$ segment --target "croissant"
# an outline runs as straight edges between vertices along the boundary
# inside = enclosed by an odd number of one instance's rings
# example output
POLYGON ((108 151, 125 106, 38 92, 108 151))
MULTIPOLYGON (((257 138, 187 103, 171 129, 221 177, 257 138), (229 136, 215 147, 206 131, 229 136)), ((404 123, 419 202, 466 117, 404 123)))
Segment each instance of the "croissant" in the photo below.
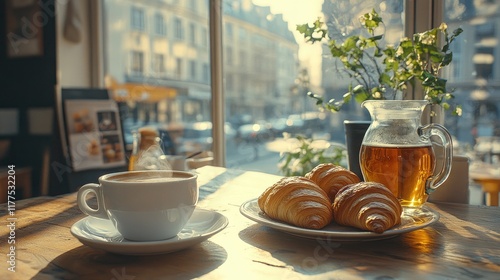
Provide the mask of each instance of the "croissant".
POLYGON ((258 205, 263 212, 271 218, 303 228, 316 229, 322 228, 331 222, 333 218, 332 207, 327 195, 320 187, 310 180, 304 177, 294 176, 296 177, 284 177, 263 192, 258 199, 258 205))
POLYGON ((383 184, 372 182, 362 182, 355 184, 347 185, 338 192, 333 204, 334 218, 335 222, 342 225, 355 227, 360 229, 372 231, 378 233, 382 233, 386 230, 391 228, 401 222, 402 207, 397 199, 389 189, 383 184))
POLYGON ((330 163, 323 163, 325 164, 320 164, 314 168, 308 173, 304 176, 317 184, 321 188, 325 191, 332 202, 333 202, 338 191, 343 187, 347 185, 357 183, 361 181, 359 177, 354 173, 346 169, 341 166, 330 163))

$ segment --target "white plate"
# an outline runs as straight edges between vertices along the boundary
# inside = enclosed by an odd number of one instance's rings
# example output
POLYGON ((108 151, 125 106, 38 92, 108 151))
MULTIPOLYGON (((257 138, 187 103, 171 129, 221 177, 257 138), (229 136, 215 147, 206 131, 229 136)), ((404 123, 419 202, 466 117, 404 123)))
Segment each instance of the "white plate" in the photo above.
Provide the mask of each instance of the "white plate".
POLYGON ((253 199, 242 204, 239 211, 246 217, 256 222, 287 233, 303 237, 314 239, 319 237, 337 241, 362 241, 383 239, 393 237, 400 234, 409 232, 429 226, 439 220, 439 214, 431 209, 424 206, 420 210, 412 211, 407 211, 403 214, 401 224, 388 230, 381 234, 338 225, 333 222, 322 229, 318 230, 301 228, 271 219, 261 211, 258 205, 257 199, 253 199))
POLYGON ((199 209, 195 209, 187 224, 181 232, 175 237, 167 240, 142 242, 132 241, 123 238, 121 234, 115 228, 110 220, 101 219, 88 216, 75 223, 71 228, 71 232, 82 244, 95 248, 114 253, 128 255, 146 255, 163 254, 181 250, 199 243, 205 240, 224 229, 228 224, 228 219, 223 215, 213 211, 199 209))

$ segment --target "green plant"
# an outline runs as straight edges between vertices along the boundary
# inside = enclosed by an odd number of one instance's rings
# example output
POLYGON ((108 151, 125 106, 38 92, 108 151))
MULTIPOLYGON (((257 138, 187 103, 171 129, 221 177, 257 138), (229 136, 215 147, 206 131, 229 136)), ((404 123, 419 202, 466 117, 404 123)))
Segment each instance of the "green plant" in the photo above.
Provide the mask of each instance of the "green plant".
POLYGON ((452 112, 457 115, 461 115, 461 107, 449 104, 454 97, 446 87, 447 80, 439 77, 440 70, 451 63, 453 56, 450 45, 453 41, 463 30, 459 28, 453 31, 451 37, 444 22, 437 28, 414 34, 412 40, 403 37, 397 46, 387 45, 382 44, 383 35, 375 35, 376 29, 384 23, 375 10, 360 17, 361 26, 369 36, 355 35, 348 37, 340 43, 329 37, 325 24, 318 19, 311 26, 307 24, 297 25, 297 29, 308 42, 315 43, 327 40, 331 55, 342 63, 344 72, 355 81, 356 85, 350 84, 347 93, 343 96, 343 100, 331 100, 325 103, 321 96, 310 93, 307 94, 316 100, 316 104, 333 112, 341 110, 342 105, 354 98, 358 103, 371 99, 402 99, 409 85, 415 86, 416 82, 420 82, 425 94, 425 99, 431 103, 440 105, 445 109, 452 108, 452 112), (443 47, 439 46, 443 40, 443 47))
MULTIPOLYGON (((303 176, 313 168, 322 163, 333 163, 345 166, 346 151, 342 147, 329 144, 325 141, 313 140, 299 135, 292 140, 296 140, 295 148, 290 151, 281 152, 279 163, 278 161, 278 167, 281 173, 285 176, 303 176)), ((286 135, 284 139, 290 139, 286 135)))

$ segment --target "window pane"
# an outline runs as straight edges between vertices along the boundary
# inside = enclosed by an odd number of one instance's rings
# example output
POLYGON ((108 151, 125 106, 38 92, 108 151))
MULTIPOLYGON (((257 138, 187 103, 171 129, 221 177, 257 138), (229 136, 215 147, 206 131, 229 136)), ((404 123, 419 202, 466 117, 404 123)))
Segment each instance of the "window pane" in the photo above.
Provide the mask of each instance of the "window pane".
POLYGON ((500 146, 500 111, 498 78, 500 78, 500 64, 497 58, 498 50, 500 3, 496 1, 445 1, 444 20, 452 31, 460 26, 464 31, 457 39, 453 47, 453 61, 449 70, 444 75, 448 79, 450 87, 455 89, 454 94, 458 103, 463 106, 463 115, 459 118, 447 118, 446 126, 458 140, 460 147, 465 148, 475 146, 475 150, 479 159, 490 162, 497 163, 500 155, 500 150, 495 147, 500 146))
POLYGON ((165 23, 164 20, 163 15, 159 14, 156 14, 155 17, 155 33, 158 35, 165 35, 166 33, 165 23))
POLYGON ((104 17, 105 67, 106 82, 114 97, 120 104, 126 141, 129 151, 133 142, 132 132, 144 126, 155 127, 160 133, 166 153, 187 154, 203 150, 211 150, 212 137, 210 105, 211 100, 209 72, 208 15, 208 1, 151 1, 103 0, 104 17), (200 44, 195 44, 197 29, 202 32, 204 41, 200 44), (185 40, 185 29, 189 28, 191 41, 185 40), (172 30, 167 33, 167 27, 172 30))
POLYGON ((145 25, 144 22, 145 18, 144 17, 144 10, 141 8, 136 7, 132 7, 131 14, 131 25, 133 29, 140 30, 144 30, 145 25))
POLYGON ((383 18, 386 25, 385 33, 386 43, 396 43, 403 35, 403 15, 404 9, 403 0, 382 1, 320 0, 294 1, 292 6, 288 1, 258 0, 249 1, 241 0, 223 0, 223 27, 224 73, 226 101, 226 118, 236 133, 234 141, 227 140, 227 158, 226 162, 228 166, 280 174, 278 167, 280 152, 289 148, 289 142, 283 139, 283 131, 293 135, 304 134, 305 136, 343 144, 345 140, 343 124, 344 119, 360 120, 369 118, 368 114, 355 102, 350 103, 347 110, 337 114, 319 113, 314 101, 305 95, 309 91, 321 94, 328 100, 332 98, 340 99, 347 90, 349 78, 339 74, 330 54, 318 44, 313 45, 304 42, 303 36, 296 31, 296 24, 311 23, 319 17, 326 21, 331 33, 338 40, 356 33, 359 27, 358 17, 374 8, 383 18))

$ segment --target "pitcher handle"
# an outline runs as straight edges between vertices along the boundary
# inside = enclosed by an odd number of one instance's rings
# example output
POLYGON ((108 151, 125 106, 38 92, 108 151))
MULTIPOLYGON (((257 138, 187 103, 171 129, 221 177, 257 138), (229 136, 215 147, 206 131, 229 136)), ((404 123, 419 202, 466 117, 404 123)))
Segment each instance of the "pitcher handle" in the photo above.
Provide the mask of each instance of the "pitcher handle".
POLYGON ((426 193, 429 194, 431 193, 445 182, 449 175, 451 171, 452 165, 453 152, 452 137, 444 126, 434 123, 429 124, 419 128, 419 133, 423 138, 429 139, 433 136, 438 136, 443 144, 443 157, 444 161, 442 167, 438 173, 428 178, 426 182, 426 193))

